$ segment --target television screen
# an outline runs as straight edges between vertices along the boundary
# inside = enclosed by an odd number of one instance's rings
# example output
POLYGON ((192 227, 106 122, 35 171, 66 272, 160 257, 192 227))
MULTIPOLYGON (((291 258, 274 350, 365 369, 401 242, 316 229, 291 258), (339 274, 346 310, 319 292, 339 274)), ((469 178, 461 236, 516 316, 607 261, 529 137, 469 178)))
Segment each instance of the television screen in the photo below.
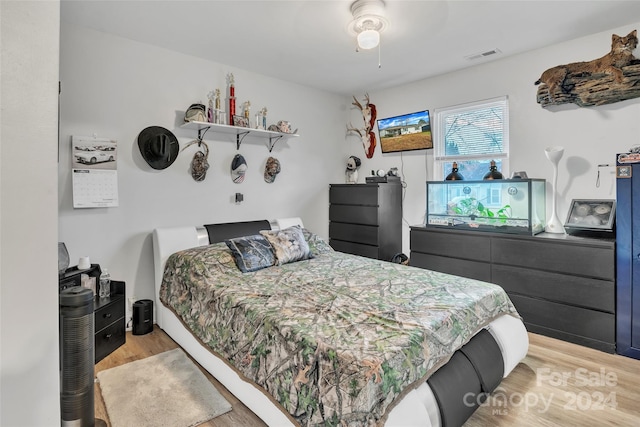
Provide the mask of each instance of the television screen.
POLYGON ((433 148, 429 111, 425 110, 418 112, 377 120, 381 149, 383 153, 428 149, 433 148))

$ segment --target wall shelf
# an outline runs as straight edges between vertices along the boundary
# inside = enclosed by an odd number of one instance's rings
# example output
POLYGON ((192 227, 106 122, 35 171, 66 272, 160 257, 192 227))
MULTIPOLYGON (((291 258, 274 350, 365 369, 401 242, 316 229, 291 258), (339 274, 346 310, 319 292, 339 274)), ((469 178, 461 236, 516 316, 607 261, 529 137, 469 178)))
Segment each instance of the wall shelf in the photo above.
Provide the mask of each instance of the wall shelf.
POLYGON ((181 128, 197 130, 198 134, 198 141, 201 141, 207 131, 211 130, 213 132, 217 133, 235 135, 237 148, 238 150, 242 142, 246 136, 250 135, 267 140, 267 146, 270 153, 278 141, 300 136, 297 134, 291 134, 258 129, 247 128, 220 124, 216 124, 205 122, 191 121, 180 126, 181 128))

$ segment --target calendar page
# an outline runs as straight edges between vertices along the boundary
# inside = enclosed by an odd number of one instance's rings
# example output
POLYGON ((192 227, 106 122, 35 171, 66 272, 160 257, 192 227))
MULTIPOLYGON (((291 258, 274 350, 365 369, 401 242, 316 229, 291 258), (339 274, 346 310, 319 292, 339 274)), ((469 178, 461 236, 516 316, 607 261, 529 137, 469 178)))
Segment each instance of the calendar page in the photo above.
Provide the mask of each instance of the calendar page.
POLYGON ((72 172, 73 200, 74 208, 113 207, 118 206, 117 159, 117 141, 101 138, 72 136, 72 172))

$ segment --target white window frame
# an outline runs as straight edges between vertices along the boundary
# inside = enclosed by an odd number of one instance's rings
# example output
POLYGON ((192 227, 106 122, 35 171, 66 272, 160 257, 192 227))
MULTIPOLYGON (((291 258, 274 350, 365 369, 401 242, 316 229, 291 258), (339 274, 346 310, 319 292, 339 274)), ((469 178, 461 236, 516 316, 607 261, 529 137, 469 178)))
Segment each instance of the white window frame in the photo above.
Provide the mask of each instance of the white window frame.
POLYGON ((502 163, 501 172, 505 178, 509 178, 509 105, 507 95, 493 98, 434 110, 434 159, 433 176, 435 181, 442 180, 451 170, 444 171, 443 164, 454 161, 459 162, 467 160, 485 160, 500 159, 502 163), (485 155, 451 155, 447 156, 445 153, 445 118, 453 114, 459 114, 474 110, 488 108, 493 106, 499 106, 503 107, 503 125, 502 129, 503 137, 503 148, 501 153, 489 153, 485 155))

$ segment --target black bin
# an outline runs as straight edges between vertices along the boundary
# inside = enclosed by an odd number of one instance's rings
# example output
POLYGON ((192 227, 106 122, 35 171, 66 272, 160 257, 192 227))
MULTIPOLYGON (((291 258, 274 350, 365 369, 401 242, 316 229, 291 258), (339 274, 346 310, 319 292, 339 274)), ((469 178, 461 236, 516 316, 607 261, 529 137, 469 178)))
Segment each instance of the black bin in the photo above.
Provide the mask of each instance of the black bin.
POLYGON ((144 300, 139 300, 133 303, 133 314, 132 335, 143 335, 153 331, 153 301, 149 299, 142 299, 144 300))

